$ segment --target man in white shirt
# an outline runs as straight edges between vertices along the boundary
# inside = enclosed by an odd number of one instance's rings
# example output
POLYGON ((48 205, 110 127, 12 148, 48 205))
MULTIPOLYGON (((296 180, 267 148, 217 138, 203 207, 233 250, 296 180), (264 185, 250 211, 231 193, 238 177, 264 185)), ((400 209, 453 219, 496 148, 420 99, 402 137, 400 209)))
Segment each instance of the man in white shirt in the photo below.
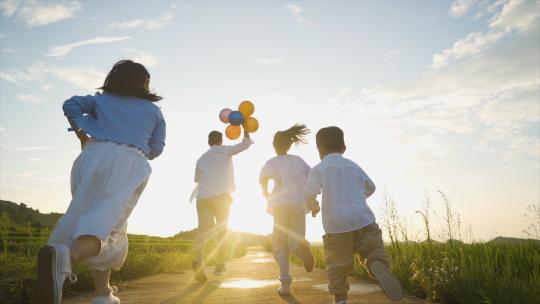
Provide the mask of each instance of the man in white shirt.
POLYGON ((322 191, 322 215, 323 227, 326 233, 323 237, 324 247, 327 263, 328 286, 330 294, 334 295, 334 302, 338 304, 347 304, 347 294, 349 290, 347 275, 353 270, 354 260, 354 254, 358 254, 370 274, 377 279, 384 293, 392 300, 400 300, 404 295, 399 281, 390 271, 390 265, 384 247, 381 230, 377 224, 373 213, 366 203, 366 199, 374 193, 375 185, 363 170, 354 162, 341 156, 346 150, 343 131, 337 127, 328 127, 317 131, 316 140, 321 162, 310 171, 305 189, 304 200, 310 209, 316 212, 318 208, 315 204, 311 204, 322 191))
POLYGON ((214 272, 215 275, 221 275, 225 270, 225 256, 227 232, 230 205, 233 200, 230 194, 235 191, 234 171, 231 157, 249 148, 252 143, 248 132, 244 132, 244 137, 241 143, 235 145, 229 146, 222 145, 223 142, 222 133, 213 130, 208 136, 208 143, 210 147, 198 160, 196 165, 195 182, 198 183, 196 196, 197 200, 198 228, 197 236, 195 245, 196 255, 192 266, 194 271, 196 280, 202 282, 207 280, 204 270, 204 264, 203 253, 207 238, 214 226, 217 239, 215 251, 217 262, 214 272))

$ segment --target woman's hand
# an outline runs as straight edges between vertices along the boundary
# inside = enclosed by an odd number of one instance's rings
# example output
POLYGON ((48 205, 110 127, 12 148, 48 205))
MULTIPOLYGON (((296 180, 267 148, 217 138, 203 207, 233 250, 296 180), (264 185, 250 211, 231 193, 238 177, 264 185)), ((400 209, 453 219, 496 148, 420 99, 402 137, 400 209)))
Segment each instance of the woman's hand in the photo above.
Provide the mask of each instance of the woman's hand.
POLYGON ((311 211, 312 217, 316 217, 319 212, 320 212, 320 208, 317 202, 317 205, 312 208, 311 211))
POLYGON ((79 129, 75 131, 76 136, 77 136, 81 143, 81 150, 83 150, 90 137, 81 129, 79 129))

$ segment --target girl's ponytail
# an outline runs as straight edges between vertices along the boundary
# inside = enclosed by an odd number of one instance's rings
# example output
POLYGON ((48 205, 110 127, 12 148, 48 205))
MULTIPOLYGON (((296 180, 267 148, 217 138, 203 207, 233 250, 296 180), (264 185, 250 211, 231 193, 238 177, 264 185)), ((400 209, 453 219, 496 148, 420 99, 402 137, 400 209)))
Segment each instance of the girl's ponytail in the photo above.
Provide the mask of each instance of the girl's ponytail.
POLYGON ((275 149, 278 154, 285 154, 290 148, 293 143, 297 145, 300 143, 306 143, 305 136, 311 131, 303 124, 296 124, 288 129, 284 131, 279 131, 275 133, 273 144, 275 149))

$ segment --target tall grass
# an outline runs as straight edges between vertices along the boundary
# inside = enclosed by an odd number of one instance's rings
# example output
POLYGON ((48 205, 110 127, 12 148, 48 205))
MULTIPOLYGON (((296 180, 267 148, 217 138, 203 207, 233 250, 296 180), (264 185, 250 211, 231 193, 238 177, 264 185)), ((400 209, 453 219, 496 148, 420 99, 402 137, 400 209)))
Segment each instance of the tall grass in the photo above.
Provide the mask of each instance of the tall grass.
MULTIPOLYGON (((417 234, 423 236, 421 241, 410 233, 406 218, 398 213, 394 199, 386 192, 384 196, 385 201, 381 226, 390 241, 386 245, 386 250, 392 266, 392 272, 397 276, 408 293, 435 302, 452 304, 457 303, 513 303, 517 304, 540 303, 540 246, 537 240, 523 240, 510 244, 473 241, 471 224, 465 233, 462 232, 460 215, 453 210, 450 198, 445 193, 438 191, 442 201, 442 228, 438 231, 432 230, 436 223, 431 220, 437 216, 432 209, 432 200, 427 191, 421 208, 415 213, 421 217, 423 230, 417 234), (468 244, 461 240, 465 234, 468 244)), ((533 223, 527 228, 531 235, 538 231, 540 215, 533 210, 540 210, 540 205, 527 208, 527 212, 533 223)), ((317 268, 326 268, 326 261, 322 246, 313 246, 313 252, 317 259, 317 268)), ((355 258, 355 270, 352 275, 371 279, 363 266, 355 258)), ((297 257, 291 257, 292 262, 299 263, 297 257)), ((268 244, 267 249, 272 248, 268 244)))
POLYGON ((444 192, 438 191, 443 206, 442 227, 441 231, 434 231, 432 219, 436 214, 432 209, 431 198, 427 192, 421 210, 416 212, 422 218, 425 240, 412 242, 410 237, 397 233, 403 225, 403 219, 398 215, 396 204, 390 196, 385 194, 384 228, 392 241, 386 248, 392 264, 392 270, 400 280, 408 292, 426 299, 442 303, 540 303, 540 245, 535 240, 523 241, 512 244, 485 243, 473 241, 471 224, 468 228, 467 235, 469 244, 463 241, 461 215, 453 210, 451 200, 444 192), (437 236, 438 241, 432 237, 437 236))

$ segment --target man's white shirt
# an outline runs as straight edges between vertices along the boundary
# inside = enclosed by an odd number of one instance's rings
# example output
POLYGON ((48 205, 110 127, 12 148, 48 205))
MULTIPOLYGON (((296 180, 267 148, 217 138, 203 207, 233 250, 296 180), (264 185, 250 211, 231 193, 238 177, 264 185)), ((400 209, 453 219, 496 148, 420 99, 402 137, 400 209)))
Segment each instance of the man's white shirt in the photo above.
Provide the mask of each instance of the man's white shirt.
POLYGON ((338 153, 333 153, 324 157, 322 161, 310 171, 304 193, 305 202, 322 192, 322 202, 321 207, 323 227, 326 233, 342 233, 357 230, 375 222, 374 214, 367 204, 365 199, 375 192, 375 185, 367 175, 357 164, 338 153))
POLYGON ((197 199, 211 198, 226 194, 232 194, 235 190, 234 169, 232 159, 233 156, 249 148, 253 142, 250 138, 244 137, 241 143, 230 146, 223 145, 219 146, 215 145, 209 148, 197 161, 195 175, 195 182, 198 183, 198 189, 196 195, 197 199))

